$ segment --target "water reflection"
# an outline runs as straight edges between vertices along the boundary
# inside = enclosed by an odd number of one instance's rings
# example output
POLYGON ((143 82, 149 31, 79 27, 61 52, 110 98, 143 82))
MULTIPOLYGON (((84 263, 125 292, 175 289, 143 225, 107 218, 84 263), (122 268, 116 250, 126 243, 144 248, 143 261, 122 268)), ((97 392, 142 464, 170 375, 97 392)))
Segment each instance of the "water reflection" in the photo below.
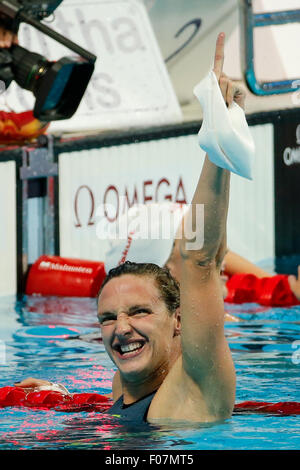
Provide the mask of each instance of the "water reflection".
MULTIPOLYGON (((9 448, 22 449, 20 448, 41 449, 69 449, 73 448, 80 449, 95 449, 110 450, 135 449, 140 450, 145 449, 149 450, 154 449, 171 448, 175 446, 188 446, 193 443, 178 436, 170 434, 171 429, 174 434, 174 429, 167 425, 162 426, 146 424, 136 425, 105 414, 94 413, 90 413, 89 416, 73 416, 64 420, 60 425, 64 429, 40 430, 36 431, 33 423, 25 420, 22 426, 21 432, 7 433, 5 438, 0 438, 0 449, 9 448)), ((48 412, 48 419, 47 426, 57 427, 57 421, 51 412, 48 412)), ((191 423, 185 423, 191 429, 191 423)), ((194 428, 199 428, 199 425, 195 425, 194 428)), ((179 427, 182 431, 182 423, 179 427)))
MULTIPOLYGON (((280 448, 295 449, 300 447, 295 437, 300 433, 298 418, 289 417, 251 416, 234 415, 228 422, 205 427, 188 423, 169 423, 137 427, 110 416, 93 412, 70 414, 63 412, 14 408, 1 409, 0 449, 100 449, 104 450, 147 449, 203 449, 280 448)), ((0 303, 1 324, 4 331, 7 357, 7 363, 1 368, 0 386, 11 385, 14 381, 33 376, 64 384, 72 392, 86 392, 109 393, 115 368, 106 354, 101 340, 96 314, 96 299, 76 299, 25 297, 12 310, 12 303, 0 303)), ((291 347, 299 337, 300 306, 289 309, 270 309, 252 304, 225 306, 230 314, 240 316, 241 322, 226 324, 226 334, 233 355, 237 373, 237 403, 246 400, 277 401, 299 401, 299 366, 291 361, 295 350, 291 347)))

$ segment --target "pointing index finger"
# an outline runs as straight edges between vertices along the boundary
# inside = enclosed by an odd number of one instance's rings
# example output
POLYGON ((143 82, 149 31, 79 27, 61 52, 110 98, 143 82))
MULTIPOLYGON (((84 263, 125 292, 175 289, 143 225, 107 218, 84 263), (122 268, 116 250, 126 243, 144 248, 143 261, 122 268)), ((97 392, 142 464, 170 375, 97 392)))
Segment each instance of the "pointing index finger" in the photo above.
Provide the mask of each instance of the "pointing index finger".
POLYGON ((223 69, 224 57, 224 53, 225 35, 224 33, 220 33, 217 38, 215 53, 214 62, 214 68, 213 70, 215 74, 218 81, 220 77, 223 69))

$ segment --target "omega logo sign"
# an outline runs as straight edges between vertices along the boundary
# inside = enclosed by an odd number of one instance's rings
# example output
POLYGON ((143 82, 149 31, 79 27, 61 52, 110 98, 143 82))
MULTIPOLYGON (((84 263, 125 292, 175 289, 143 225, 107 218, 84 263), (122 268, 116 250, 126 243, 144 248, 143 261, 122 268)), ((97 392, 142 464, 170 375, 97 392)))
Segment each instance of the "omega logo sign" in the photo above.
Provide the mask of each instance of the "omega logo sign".
MULTIPOLYGON (((127 185, 123 188, 112 184, 108 185, 100 199, 100 204, 104 207, 111 206, 115 206, 115 212, 111 215, 105 208, 104 215, 109 222, 113 222, 118 219, 119 215, 125 213, 127 209, 133 206, 133 204, 146 204, 152 202, 163 202, 168 201, 186 205, 187 201, 186 190, 183 182, 183 178, 179 176, 179 181, 175 182, 165 177, 161 177, 158 181, 152 180, 138 181, 131 185, 127 185), (124 202, 120 207, 120 201, 124 202)), ((97 213, 96 208, 96 200, 98 208, 100 206, 94 191, 88 185, 80 185, 76 191, 74 201, 75 227, 80 228, 84 226, 91 226, 95 224, 94 217, 97 213), (85 195, 81 193, 85 193, 86 199, 80 211, 80 198, 85 195)))
MULTIPOLYGON (((294 148, 286 147, 283 153, 283 160, 285 164, 285 165, 290 166, 297 163, 300 163, 300 147, 294 148)), ((296 142, 299 147, 300 143, 300 125, 299 123, 296 129, 296 142)))

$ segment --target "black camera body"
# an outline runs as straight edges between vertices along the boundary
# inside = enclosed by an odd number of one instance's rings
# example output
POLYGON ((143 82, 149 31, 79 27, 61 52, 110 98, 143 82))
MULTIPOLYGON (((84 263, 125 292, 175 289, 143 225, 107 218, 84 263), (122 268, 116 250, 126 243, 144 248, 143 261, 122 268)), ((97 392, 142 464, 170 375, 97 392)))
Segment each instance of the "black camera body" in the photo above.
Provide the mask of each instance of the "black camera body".
POLYGON ((19 0, 19 2, 22 6, 23 10, 28 14, 39 20, 41 20, 46 17, 52 14, 57 7, 61 4, 63 0, 49 0, 46 2, 42 0, 19 0))
POLYGON ((22 12, 32 17, 39 21, 47 17, 52 14, 57 7, 61 4, 63 0, 49 0, 46 2, 42 0, 0 0, 0 21, 7 29, 11 29, 12 31, 17 32, 19 27, 18 16, 19 12, 22 12))
POLYGON ((66 57, 54 62, 49 61, 41 55, 27 50, 18 45, 12 45, 10 49, 0 49, 0 81, 4 82, 6 89, 14 79, 22 88, 29 90, 34 94, 36 101, 33 112, 35 117, 45 122, 70 118, 77 109, 93 73, 96 56, 90 53, 42 23, 42 19, 52 14, 63 0, 50 0, 46 1, 40 0, 0 0, 0 24, 17 33, 21 21, 29 24, 60 43, 77 53, 78 57, 66 57))

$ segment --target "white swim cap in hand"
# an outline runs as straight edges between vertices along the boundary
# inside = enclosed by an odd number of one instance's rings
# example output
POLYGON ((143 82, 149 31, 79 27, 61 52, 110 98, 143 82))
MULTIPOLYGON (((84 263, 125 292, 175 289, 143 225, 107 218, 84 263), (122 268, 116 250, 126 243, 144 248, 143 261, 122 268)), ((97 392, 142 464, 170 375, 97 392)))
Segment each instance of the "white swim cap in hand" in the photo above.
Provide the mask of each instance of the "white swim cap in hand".
POLYGON ((234 102, 227 108, 216 77, 212 70, 194 89, 194 93, 201 105, 203 110, 203 122, 198 134, 199 144, 202 149, 206 151, 210 160, 216 165, 246 178, 252 179, 252 170, 255 152, 255 145, 247 123, 243 109, 238 104, 234 102))

